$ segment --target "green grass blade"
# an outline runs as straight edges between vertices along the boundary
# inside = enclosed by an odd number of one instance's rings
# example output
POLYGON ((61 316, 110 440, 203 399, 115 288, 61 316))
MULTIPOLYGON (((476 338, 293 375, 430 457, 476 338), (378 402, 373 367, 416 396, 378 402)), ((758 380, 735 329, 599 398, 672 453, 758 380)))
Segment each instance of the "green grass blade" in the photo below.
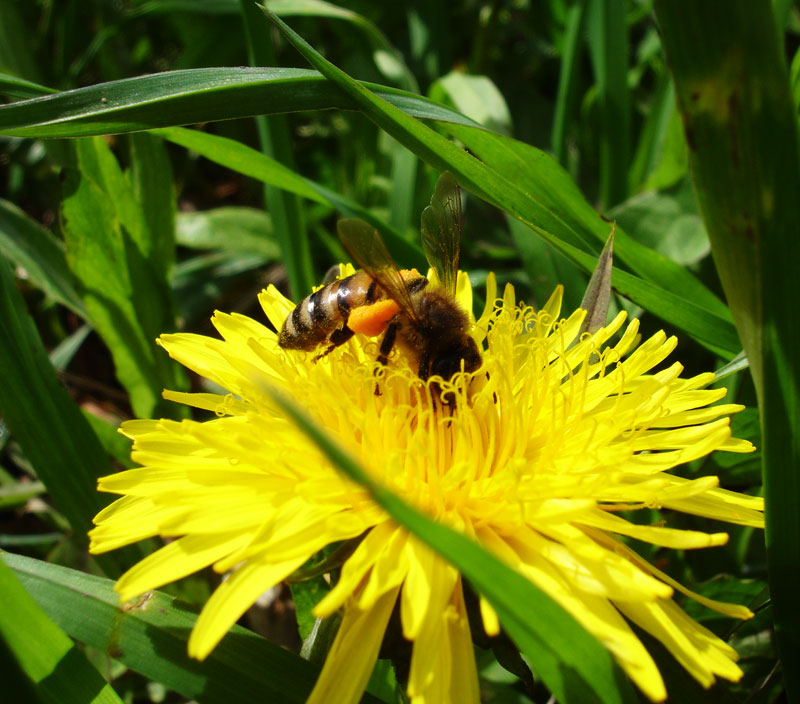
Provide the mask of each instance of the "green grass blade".
MULTIPOLYGON (((264 184, 265 201, 273 224, 273 230, 282 252, 282 259, 287 271, 291 293, 297 300, 311 290, 316 281, 313 270, 308 234, 303 217, 300 200, 297 196, 275 186, 264 184)), ((251 66, 268 66, 275 64, 275 55, 269 30, 270 26, 252 0, 240 0, 251 66)), ((285 117, 281 115, 259 115, 255 117, 261 151, 294 172, 294 161, 291 138, 285 117)))
MULTIPOLYGON (((589 245, 588 251, 597 251, 604 246, 610 232, 610 226, 588 202, 566 171, 547 154, 528 144, 490 132, 454 126, 446 126, 447 131, 451 132, 485 163, 539 200, 545 208, 557 214, 563 223, 553 233, 578 247, 582 241, 589 245), (572 233, 578 233, 580 240, 570 239, 572 233)), ((683 267, 633 239, 618 226, 615 235, 615 259, 628 267, 633 273, 706 309, 723 320, 732 320, 727 307, 707 288, 683 267)))
MULTIPOLYGON (((160 197, 144 187, 136 189, 125 176, 104 140, 94 138, 77 142, 78 167, 65 169, 64 192, 61 214, 69 264, 79 284, 82 297, 94 328, 100 334, 114 358, 117 377, 129 393, 134 412, 141 417, 175 414, 174 404, 168 404, 161 397, 162 388, 183 387, 183 377, 175 364, 156 353, 155 339, 160 333, 176 329, 166 273, 174 241, 163 235, 165 227, 171 235, 172 223, 158 222, 159 213, 170 212, 169 206, 158 206, 156 202, 160 197)), ((153 169, 141 167, 145 175, 153 169)), ((136 159, 141 160, 144 154, 137 153, 136 159)))
MULTIPOLYGON (((131 132, 154 128, 296 111, 328 109, 355 109, 356 105, 315 71, 285 68, 206 68, 173 71, 119 80, 0 106, 0 134, 44 138, 88 136, 131 132)), ((365 82, 365 85, 401 109, 416 117, 474 125, 472 121, 456 112, 412 93, 365 82)))
POLYGON ((573 117, 574 109, 577 102, 577 83, 583 26, 587 0, 574 0, 569 9, 566 20, 566 26, 561 54, 561 61, 551 136, 551 149, 559 163, 566 166, 567 148, 566 134, 573 117))
MULTIPOLYGON (((552 233, 569 234, 571 229, 560 216, 500 172, 478 160, 448 140, 374 94, 328 62, 278 18, 270 16, 310 63, 339 87, 379 126, 404 144, 437 169, 452 171, 460 183, 480 197, 502 208, 524 222, 556 248, 588 272, 594 271, 596 258, 552 233)), ((663 318, 680 326, 697 339, 716 351, 722 349, 732 356, 741 349, 733 327, 728 321, 688 302, 676 310, 674 304, 680 300, 676 294, 669 294, 670 303, 666 305, 664 294, 675 287, 661 287, 621 272, 615 280, 616 287, 627 296, 630 292, 639 297, 646 293, 646 300, 637 301, 663 318)), ((572 242, 580 244, 594 236, 590 233, 577 234, 573 229, 570 236, 572 242)), ((653 275, 659 276, 658 267, 654 267, 653 275)), ((655 254, 657 258, 667 263, 666 259, 655 254)), ((618 248, 618 256, 622 259, 623 253, 618 248)))
POLYGON ((16 206, 8 201, 0 199, 0 253, 16 265, 24 268, 32 282, 54 300, 66 306, 83 318, 88 316, 74 285, 73 277, 67 264, 63 243, 42 227, 16 206))
MULTIPOLYGON (((3 595, 3 607, 0 611, 0 637, 16 658, 21 668, 36 686, 38 695, 45 701, 55 704, 123 704, 119 697, 66 634, 47 616, 26 591, 9 568, 0 559, 0 591, 3 595)), ((3 689, 9 694, 6 683, 3 689)))
MULTIPOLYGON (((102 447, 78 408, 61 385, 32 322, 27 313, 11 272, 4 260, 0 260, 0 339, 4 340, 0 348, 0 413, 31 464, 74 531, 74 539, 81 545, 88 545, 87 532, 92 527, 91 519, 109 500, 96 492, 96 479, 113 471, 102 447)), ((127 549, 120 553, 98 556, 97 561, 108 575, 119 575, 124 564, 131 564, 139 553, 127 549)))
MULTIPOLYGON (((235 626, 203 663, 187 657, 187 641, 197 616, 195 611, 178 600, 159 592, 149 592, 133 604, 123 608, 111 581, 59 566, 20 556, 0 553, 0 557, 13 571, 45 613, 73 638, 102 650, 141 674, 170 688, 188 699, 210 704, 228 704, 232 702, 247 704, 302 704, 312 688, 319 669, 295 655, 240 626, 235 626)), ((378 704, 379 700, 365 694, 364 704, 378 704)))
POLYGON ((30 98, 57 92, 55 89, 50 89, 33 82, 5 73, 0 72, 0 95, 9 97, 20 98, 30 98))
POLYGON ((546 594, 521 575, 498 560, 473 541, 417 512, 396 495, 372 479, 367 472, 299 407, 276 389, 264 388, 266 392, 292 421, 315 443, 331 462, 349 478, 367 488, 373 498, 397 523, 402 524, 456 567, 494 607, 505 629, 535 668, 556 699, 567 704, 599 701, 606 702, 637 702, 631 685, 614 662, 610 654, 565 611, 546 594))
POLYGON ((759 397, 766 506, 766 533, 770 588, 778 647, 784 664, 783 675, 790 701, 800 701, 800 670, 792 665, 800 661, 800 612, 797 608, 796 585, 800 579, 800 445, 800 316, 796 303, 800 298, 800 279, 797 275, 800 247, 797 235, 797 198, 800 188, 797 124, 783 47, 768 3, 756 3, 740 0, 726 4, 723 14, 710 5, 683 1, 656 2, 657 15, 677 88, 698 199, 714 252, 715 261, 747 354, 759 397))
POLYGON ((630 139, 631 129, 630 98, 628 84, 628 44, 626 18, 626 5, 616 0, 588 0, 586 24, 590 54, 594 71, 601 113, 600 156, 600 199, 605 209, 611 207, 626 199, 628 193, 628 169, 630 157, 630 139))

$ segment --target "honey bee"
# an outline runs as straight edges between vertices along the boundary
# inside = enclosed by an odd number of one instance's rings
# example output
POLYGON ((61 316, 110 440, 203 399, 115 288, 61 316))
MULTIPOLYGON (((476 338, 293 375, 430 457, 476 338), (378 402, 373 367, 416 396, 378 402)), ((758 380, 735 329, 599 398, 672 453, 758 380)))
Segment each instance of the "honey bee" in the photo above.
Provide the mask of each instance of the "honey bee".
POLYGON ((364 221, 357 219, 343 219, 338 222, 338 233, 345 247, 361 269, 351 276, 332 282, 303 299, 284 321, 278 344, 285 349, 314 350, 326 343, 314 361, 326 356, 357 333, 375 336, 382 334, 377 362, 385 366, 392 350, 397 344, 423 382, 436 375, 448 380, 459 371, 474 372, 481 366, 482 359, 477 345, 469 333, 470 322, 467 314, 455 300, 461 233, 461 204, 459 188, 451 173, 445 171, 438 180, 430 205, 423 211, 421 221, 422 243, 427 260, 436 273, 440 286, 434 286, 415 270, 398 270, 378 232, 364 221))

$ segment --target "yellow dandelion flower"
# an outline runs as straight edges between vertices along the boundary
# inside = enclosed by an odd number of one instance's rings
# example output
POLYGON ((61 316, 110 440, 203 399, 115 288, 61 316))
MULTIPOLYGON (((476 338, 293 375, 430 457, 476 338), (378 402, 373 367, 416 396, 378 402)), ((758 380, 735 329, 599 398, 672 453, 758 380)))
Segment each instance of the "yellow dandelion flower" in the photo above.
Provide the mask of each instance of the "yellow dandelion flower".
MULTIPOLYGON (((123 495, 97 516, 91 535, 92 552, 103 552, 155 535, 176 539, 123 574, 116 587, 123 601, 209 566, 229 575, 204 606, 188 643, 190 655, 204 659, 261 593, 286 578, 331 542, 361 538, 332 589, 313 610, 321 618, 343 609, 342 623, 309 702, 358 702, 373 669, 391 613, 399 608, 403 636, 413 643, 407 688, 411 702, 479 702, 479 687, 462 582, 459 572, 386 515, 364 489, 337 473, 313 443, 279 412, 264 388, 276 388, 292 396, 374 476, 422 512, 471 537, 544 590, 607 647, 627 674, 652 701, 667 696, 658 669, 629 624, 635 624, 657 638, 702 685, 741 677, 734 649, 687 616, 672 599, 677 590, 730 617, 751 617, 746 607, 717 602, 693 593, 641 558, 622 541, 625 536, 663 547, 687 549, 722 545, 728 536, 628 522, 620 511, 661 507, 747 526, 763 526, 763 500, 720 489, 716 477, 688 479, 670 473, 671 468, 717 450, 749 452, 751 444, 731 437, 729 415, 742 407, 730 404, 712 406, 725 392, 708 388, 714 374, 683 378, 681 364, 663 365, 677 343, 662 332, 640 342, 637 319, 625 325, 624 313, 595 333, 580 335, 584 310, 560 319, 560 288, 540 312, 517 303, 511 286, 500 300, 490 276, 486 309, 472 330, 483 351, 483 366, 471 380, 459 374, 438 389, 456 399, 446 414, 398 353, 380 378, 381 395, 374 394, 376 342, 358 336, 314 364, 310 354, 281 350, 276 332, 246 316, 216 313, 213 322, 222 340, 191 334, 164 335, 159 342, 174 359, 231 392, 227 394, 165 392, 165 398, 217 413, 210 421, 137 420, 124 423, 123 432, 133 440, 133 459, 143 466, 100 479, 99 489, 123 495)), ((259 297, 269 321, 278 330, 294 305, 271 287, 259 297)), ((486 633, 497 634, 501 625, 485 601, 480 610, 486 633)), ((465 275, 459 275, 458 299, 470 311, 472 291, 465 275)))

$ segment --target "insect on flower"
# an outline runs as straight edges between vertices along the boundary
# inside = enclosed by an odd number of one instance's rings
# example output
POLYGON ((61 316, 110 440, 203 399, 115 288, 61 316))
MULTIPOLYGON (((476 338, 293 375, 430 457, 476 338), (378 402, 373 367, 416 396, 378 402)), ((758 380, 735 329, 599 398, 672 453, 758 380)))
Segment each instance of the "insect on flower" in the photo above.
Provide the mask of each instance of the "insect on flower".
POLYGON ((430 205, 423 211, 421 221, 422 243, 429 264, 436 272, 440 285, 435 286, 415 270, 398 270, 378 232, 364 221, 357 219, 345 219, 338 222, 338 232, 346 248, 362 269, 351 276, 332 282, 303 299, 285 319, 278 344, 285 349, 314 350, 326 343, 326 348, 314 357, 314 361, 329 354, 357 333, 375 336, 383 333, 376 362, 385 366, 396 343, 423 382, 436 375, 448 380, 459 371, 474 372, 481 366, 482 358, 474 339, 469 334, 470 324, 468 316, 455 299, 461 232, 461 205, 459 187, 450 172, 444 172, 439 179, 430 205))

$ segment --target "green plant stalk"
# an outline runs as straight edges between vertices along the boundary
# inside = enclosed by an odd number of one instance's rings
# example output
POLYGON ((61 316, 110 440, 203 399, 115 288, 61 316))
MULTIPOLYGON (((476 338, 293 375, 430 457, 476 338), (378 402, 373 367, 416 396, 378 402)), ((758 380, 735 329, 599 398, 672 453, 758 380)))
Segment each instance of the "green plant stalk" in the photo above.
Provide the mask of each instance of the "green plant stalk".
MULTIPOLYGON (((305 226, 300 199, 294 195, 274 186, 264 185, 264 193, 268 211, 272 220, 274 233, 281 249, 288 276, 291 296, 296 300, 309 293, 316 282, 314 276, 307 230, 305 226)), ((247 40, 249 60, 252 66, 275 66, 275 54, 269 30, 270 26, 263 15, 252 0, 240 0, 242 17, 247 40)), ((266 155, 273 158, 294 171, 292 143, 286 119, 283 115, 257 115, 255 118, 261 150, 266 155)))
POLYGON ((769 578, 777 641, 782 660, 784 680, 790 701, 800 701, 800 670, 792 665, 800 661, 800 612, 797 608, 796 584, 800 578, 800 438, 800 315, 797 303, 800 298, 800 279, 797 275, 800 247, 797 235, 797 196, 800 190, 797 124, 783 52, 769 4, 737 0, 722 4, 656 0, 656 14, 676 84, 700 207, 708 230, 718 271, 748 358, 758 394, 761 416, 769 578))
POLYGON ((580 57, 581 35, 585 14, 586 0, 575 0, 568 12, 562 50, 562 55, 551 137, 551 150, 560 164, 566 166, 567 151, 566 146, 566 133, 572 118, 576 101, 578 62, 580 57))

